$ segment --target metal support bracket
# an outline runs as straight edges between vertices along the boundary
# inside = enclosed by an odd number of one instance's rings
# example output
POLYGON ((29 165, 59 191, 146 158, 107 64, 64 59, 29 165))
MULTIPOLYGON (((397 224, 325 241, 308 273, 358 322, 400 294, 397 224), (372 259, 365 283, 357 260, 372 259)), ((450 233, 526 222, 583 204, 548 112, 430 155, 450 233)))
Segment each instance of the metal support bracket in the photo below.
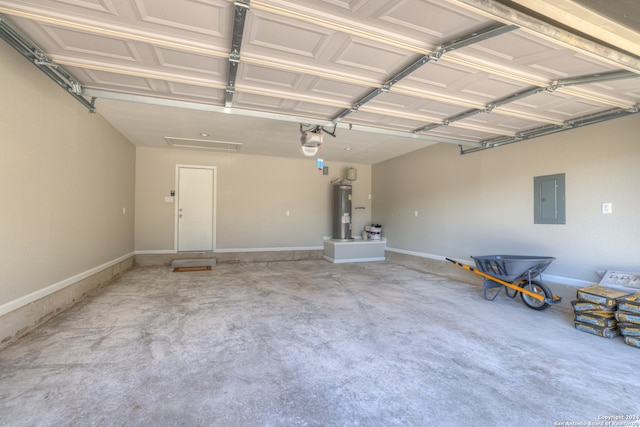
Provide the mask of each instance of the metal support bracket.
POLYGON ((427 55, 424 55, 397 74, 388 80, 382 85, 365 96, 357 102, 351 107, 344 110, 332 119, 335 124, 352 113, 356 112, 362 105, 370 101, 382 93, 389 92, 393 85, 397 83, 430 61, 440 59, 444 54, 463 47, 500 35, 518 28, 516 25, 509 25, 497 24, 467 35, 460 39, 449 42, 439 49, 427 55))
POLYGON ((244 31, 244 28, 247 12, 250 8, 250 0, 238 0, 234 2, 234 20, 233 25, 231 46, 230 50, 227 83, 225 94, 225 108, 231 108, 233 104, 233 100, 235 92, 235 86, 239 64, 241 59, 240 54, 244 31))
POLYGON ((481 146, 462 150, 460 154, 466 154, 493 148, 525 140, 556 133, 576 128, 598 123, 639 113, 640 108, 637 107, 632 109, 616 108, 569 120, 559 125, 549 125, 540 127, 519 133, 512 137, 505 137, 503 136, 486 140, 480 142, 481 146))
POLYGON ((23 56, 53 80, 92 112, 96 108, 82 96, 83 89, 76 79, 67 72, 64 68, 57 64, 33 43, 23 35, 14 27, 10 24, 4 16, 0 15, 0 37, 15 49, 23 56))
MULTIPOLYGON (((506 97, 495 101, 480 109, 473 109, 444 120, 439 124, 429 124, 413 131, 415 135, 426 132, 439 127, 447 126, 451 123, 462 120, 481 113, 490 113, 496 108, 514 102, 518 100, 545 92, 552 93, 561 88, 572 86, 597 83, 608 81, 637 77, 636 73, 625 71, 615 71, 608 73, 601 73, 558 80, 545 87, 535 87, 506 97)), ((640 112, 640 103, 633 108, 625 109, 620 108, 570 120, 558 125, 548 125, 521 132, 511 137, 507 136, 501 136, 482 141, 480 141, 480 147, 476 147, 465 150, 461 150, 461 154, 465 154, 529 139, 599 122, 640 112)))

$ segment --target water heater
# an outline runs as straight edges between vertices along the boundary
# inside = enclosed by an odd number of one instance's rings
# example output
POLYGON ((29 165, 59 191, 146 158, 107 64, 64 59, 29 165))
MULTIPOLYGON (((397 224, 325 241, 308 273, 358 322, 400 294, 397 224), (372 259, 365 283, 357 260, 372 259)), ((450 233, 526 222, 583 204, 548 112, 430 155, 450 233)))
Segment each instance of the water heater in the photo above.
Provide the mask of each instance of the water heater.
POLYGON ((333 232, 332 239, 337 240, 352 240, 351 230, 352 232, 352 186, 347 184, 334 184, 333 193, 333 232))

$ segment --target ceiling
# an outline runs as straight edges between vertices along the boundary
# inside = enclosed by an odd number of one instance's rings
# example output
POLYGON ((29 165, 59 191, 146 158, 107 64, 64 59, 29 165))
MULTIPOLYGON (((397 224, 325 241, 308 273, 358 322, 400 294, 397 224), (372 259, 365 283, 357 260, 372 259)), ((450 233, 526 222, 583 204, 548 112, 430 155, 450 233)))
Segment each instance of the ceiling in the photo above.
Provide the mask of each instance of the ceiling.
POLYGON ((1 23, 25 38, 18 48, 91 110, 103 116, 137 146, 170 147, 167 137, 201 149, 228 148, 228 144, 209 145, 210 141, 233 143, 238 153, 301 158, 300 133, 320 125, 327 131, 318 155, 329 161, 374 164, 439 142, 458 145, 464 154, 639 112, 640 98, 640 7, 635 0, 618 0, 614 9, 610 0, 397 0, 171 0, 0 0, 1 23))

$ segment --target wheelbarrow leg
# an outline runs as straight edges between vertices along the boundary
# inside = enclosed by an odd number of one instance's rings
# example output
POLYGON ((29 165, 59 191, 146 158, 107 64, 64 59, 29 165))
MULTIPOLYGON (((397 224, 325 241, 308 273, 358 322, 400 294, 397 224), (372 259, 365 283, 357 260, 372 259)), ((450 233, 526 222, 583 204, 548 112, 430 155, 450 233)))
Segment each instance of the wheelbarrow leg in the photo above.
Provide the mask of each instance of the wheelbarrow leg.
MULTIPOLYGON (((490 301, 494 301, 504 287, 503 285, 489 279, 485 278, 483 284, 483 295, 485 299, 490 301), (487 293, 487 289, 496 289, 497 287, 497 291, 493 291, 493 294, 489 295, 487 293)), ((507 294, 508 296, 508 291, 504 290, 507 294)))
POLYGON ((519 291, 515 290, 514 289, 512 294, 509 293, 509 288, 505 287, 505 292, 507 296, 513 299, 514 298, 519 294, 519 291))

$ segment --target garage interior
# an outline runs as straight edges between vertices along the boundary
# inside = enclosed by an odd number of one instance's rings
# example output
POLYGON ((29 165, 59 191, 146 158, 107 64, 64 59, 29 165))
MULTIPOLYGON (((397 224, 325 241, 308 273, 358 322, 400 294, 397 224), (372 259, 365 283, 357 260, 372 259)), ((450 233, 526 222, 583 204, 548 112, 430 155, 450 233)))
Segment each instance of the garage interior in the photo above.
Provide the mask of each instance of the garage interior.
POLYGON ((0 217, 0 410, 7 425, 431 425, 552 425, 556 422, 599 422, 616 415, 638 416, 637 351, 620 340, 597 337, 574 330, 571 303, 579 287, 597 284, 606 270, 639 272, 640 148, 637 139, 640 123, 640 8, 632 1, 560 0, 254 1, 0 1, 0 86, 1 92, 0 188, 6 199, 0 217), (473 265, 472 256, 494 253, 555 256, 542 278, 564 301, 542 312, 530 310, 517 299, 483 300, 482 279, 445 261, 446 256, 473 265), (333 231, 332 189, 355 169, 350 225, 356 244, 367 225, 382 224, 383 261, 338 263, 323 259, 333 231), (186 176, 194 169, 209 176, 207 223, 194 241, 182 225, 186 176), (535 179, 560 175, 564 178, 563 219, 540 224, 535 211, 535 179), (211 271, 171 272, 173 259, 217 260, 211 271))

